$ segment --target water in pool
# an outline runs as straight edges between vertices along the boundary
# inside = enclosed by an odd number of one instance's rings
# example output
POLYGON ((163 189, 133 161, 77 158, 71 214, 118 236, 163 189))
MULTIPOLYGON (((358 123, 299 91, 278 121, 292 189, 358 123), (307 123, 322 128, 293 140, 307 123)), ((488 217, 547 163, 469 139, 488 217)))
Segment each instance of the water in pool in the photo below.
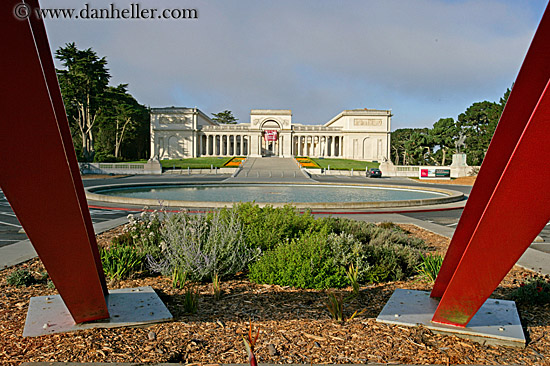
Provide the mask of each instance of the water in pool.
POLYGON ((250 184, 234 185, 213 184, 208 185, 160 186, 143 186, 136 188, 125 188, 107 189, 95 192, 101 194, 115 196, 164 200, 199 201, 218 202, 263 202, 267 203, 304 202, 365 202, 411 200, 441 197, 446 195, 441 193, 417 190, 381 187, 318 185, 254 185, 250 184))

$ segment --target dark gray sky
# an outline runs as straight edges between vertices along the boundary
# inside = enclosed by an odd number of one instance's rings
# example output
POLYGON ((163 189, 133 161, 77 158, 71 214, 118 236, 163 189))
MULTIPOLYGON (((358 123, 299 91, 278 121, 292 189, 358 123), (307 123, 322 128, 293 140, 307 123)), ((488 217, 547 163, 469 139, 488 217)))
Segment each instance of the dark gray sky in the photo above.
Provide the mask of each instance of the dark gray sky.
POLYGON ((248 122, 250 109, 292 109, 294 122, 309 124, 325 123, 344 109, 364 108, 393 109, 392 129, 430 126, 441 117, 455 117, 474 102, 485 100, 497 101, 514 81, 548 0, 480 0, 470 1, 448 0, 341 0, 272 0, 117 1, 41 0, 41 8, 75 8, 77 13, 83 8, 108 8, 112 5, 120 10, 139 4, 140 8, 173 9, 197 9, 198 19, 153 19, 141 20, 119 19, 45 19, 52 52, 67 43, 76 42, 78 49, 91 48, 107 59, 112 78, 110 84, 128 83, 130 91, 140 103, 153 107, 169 106, 198 107, 207 114, 229 109, 243 122, 248 122))

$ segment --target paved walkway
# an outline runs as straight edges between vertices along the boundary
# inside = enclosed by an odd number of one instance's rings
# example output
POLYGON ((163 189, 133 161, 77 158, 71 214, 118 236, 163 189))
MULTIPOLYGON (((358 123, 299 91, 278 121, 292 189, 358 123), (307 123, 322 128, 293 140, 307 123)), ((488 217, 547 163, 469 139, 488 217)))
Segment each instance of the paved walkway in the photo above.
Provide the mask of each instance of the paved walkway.
POLYGON ((293 158, 287 158, 271 157, 269 158, 247 158, 240 171, 234 176, 224 182, 239 183, 301 183, 316 182, 300 169, 293 158))
MULTIPOLYGON (((37 254, 29 240, 28 239, 6 246, 0 247, 0 269, 16 265, 29 260, 37 256, 37 254)), ((128 222, 127 217, 122 217, 116 219, 94 224, 94 230, 97 235, 128 222)))

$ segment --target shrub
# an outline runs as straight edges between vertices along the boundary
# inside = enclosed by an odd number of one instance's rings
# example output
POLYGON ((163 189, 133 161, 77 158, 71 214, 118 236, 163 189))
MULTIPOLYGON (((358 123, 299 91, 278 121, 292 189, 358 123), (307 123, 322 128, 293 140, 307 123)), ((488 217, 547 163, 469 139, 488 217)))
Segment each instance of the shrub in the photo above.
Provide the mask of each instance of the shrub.
POLYGON ((361 221, 352 220, 347 218, 335 218, 329 217, 318 220, 318 225, 327 227, 329 231, 338 234, 343 233, 353 235, 359 241, 363 243, 370 243, 375 245, 384 244, 398 244, 424 250, 425 246, 424 240, 409 236, 398 226, 389 222, 384 222, 379 225, 372 223, 361 221))
POLYGON ((7 276, 6 280, 9 285, 19 287, 27 287, 35 283, 35 279, 29 271, 24 269, 18 269, 7 276))
POLYGON ((318 225, 322 226, 326 226, 330 232, 337 234, 345 233, 346 234, 353 235, 358 241, 366 243, 370 241, 377 227, 375 224, 343 218, 337 218, 329 217, 318 220, 318 225))
POLYGON ((390 229, 399 228, 394 223, 390 222, 382 222, 377 226, 384 229, 390 229))
POLYGON ((421 259, 421 253, 418 249, 403 245, 390 242, 385 242, 382 244, 371 243, 364 246, 368 263, 372 266, 367 268, 363 267, 362 273, 364 277, 360 276, 359 280, 369 282, 377 282, 401 280, 416 273, 416 268, 421 259))
POLYGON ((405 232, 398 227, 395 227, 391 229, 385 229, 377 226, 374 230, 372 238, 369 244, 376 245, 399 245, 412 248, 419 249, 425 249, 426 247, 425 242, 421 239, 407 235, 405 232))
POLYGON ((303 235, 299 238, 283 244, 268 252, 257 262, 250 266, 249 280, 258 283, 278 284, 284 286, 291 286, 301 288, 309 288, 320 289, 345 286, 347 282, 345 266, 338 262, 342 255, 335 255, 330 241, 335 235, 328 235, 324 232, 311 232, 303 235))
POLYGON ((346 267, 353 264, 357 273, 357 282, 362 283, 377 283, 387 281, 400 280, 415 273, 415 269, 420 260, 421 252, 415 247, 423 247, 425 242, 410 238, 403 232, 399 230, 379 228, 374 224, 346 219, 336 219, 337 227, 343 231, 338 235, 332 234, 330 242, 333 248, 333 252, 338 256, 338 263, 346 267))
POLYGON ((221 212, 222 217, 236 213, 239 219, 244 225, 246 243, 251 248, 260 248, 263 252, 274 248, 282 242, 298 237, 300 233, 306 231, 315 222, 315 218, 308 212, 300 215, 293 206, 287 205, 282 208, 275 208, 271 206, 260 207, 257 205, 249 202, 236 204, 231 209, 222 209, 221 212))
POLYGON ((233 210, 222 216, 220 211, 216 211, 208 217, 200 215, 191 215, 185 212, 180 212, 166 217, 160 228, 160 237, 161 241, 159 247, 151 246, 154 251, 148 256, 148 262, 152 270, 168 275, 177 271, 192 281, 203 281, 212 278, 216 273, 221 277, 234 274, 245 269, 250 262, 259 255, 259 251, 250 248, 245 244, 243 226, 233 210))
POLYGON ((342 233, 338 235, 333 233, 327 234, 326 227, 323 231, 307 233, 266 253, 258 262, 251 265, 249 277, 252 282, 274 284, 304 288, 314 288, 318 289, 334 287, 342 287, 349 283, 347 269, 350 265, 354 266, 354 275, 359 283, 400 280, 413 275, 422 255, 418 249, 407 246, 385 242, 378 244, 359 242, 353 235, 342 233))
POLYGON ((539 275, 535 275, 520 284, 520 287, 513 291, 510 296, 512 299, 520 303, 527 303, 546 304, 550 303, 550 280, 546 279, 539 275))
MULTIPOLYGON (((161 228, 163 220, 160 213, 158 211, 148 212, 147 207, 138 215, 128 215, 129 223, 125 226, 123 234, 113 240, 115 242, 126 243, 129 245, 134 245, 139 251, 157 259, 161 258, 161 228), (129 243, 131 236, 131 244, 129 243)), ((162 213, 162 217, 166 217, 166 213, 162 213)))
POLYGON ((112 279, 120 280, 128 278, 134 273, 141 270, 145 259, 145 255, 132 247, 128 246, 117 245, 106 249, 101 248, 100 253, 104 271, 107 276, 112 279))

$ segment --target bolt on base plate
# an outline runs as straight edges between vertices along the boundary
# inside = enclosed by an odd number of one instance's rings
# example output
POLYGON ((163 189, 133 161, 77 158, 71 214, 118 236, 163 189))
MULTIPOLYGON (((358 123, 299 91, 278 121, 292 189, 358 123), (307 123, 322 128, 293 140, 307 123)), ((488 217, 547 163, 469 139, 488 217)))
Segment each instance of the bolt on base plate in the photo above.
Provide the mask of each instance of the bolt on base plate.
POLYGON ((110 318, 78 324, 75 323, 60 295, 33 297, 30 302, 23 334, 23 337, 32 337, 95 328, 107 328, 143 325, 153 323, 169 321, 173 319, 171 314, 154 290, 149 286, 144 287, 110 290, 107 302, 110 318))
POLYGON ((483 344, 525 347, 526 342, 516 306, 513 301, 488 299, 465 328, 430 322, 440 301, 429 296, 430 292, 413 290, 396 289, 376 320, 383 323, 407 326, 416 326, 420 325, 436 333, 446 334, 469 339, 483 344))

